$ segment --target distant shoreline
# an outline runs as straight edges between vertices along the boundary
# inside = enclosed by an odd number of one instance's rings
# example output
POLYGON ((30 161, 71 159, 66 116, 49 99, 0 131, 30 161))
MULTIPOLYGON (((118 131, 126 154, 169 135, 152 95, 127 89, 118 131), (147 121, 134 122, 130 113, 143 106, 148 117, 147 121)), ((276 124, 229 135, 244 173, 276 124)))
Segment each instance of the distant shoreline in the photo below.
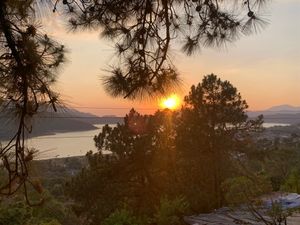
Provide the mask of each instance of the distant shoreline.
MULTIPOLYGON (((38 134, 36 133, 32 133, 26 138, 28 139, 37 138, 45 136, 49 136, 59 134, 67 133, 71 132, 75 132, 90 131, 100 129, 93 125, 93 128, 78 129, 71 131, 73 130, 68 130, 46 131, 38 134)), ((3 142, 9 141, 11 140, 10 137, 6 136, 2 137, 0 136, 0 143, 3 142)), ((1 135, 1 132, 0 134, 1 135)))
MULTIPOLYGON (((42 160, 75 157, 84 157, 87 151, 91 151, 95 152, 98 150, 95 146, 93 138, 100 133, 102 128, 106 124, 94 124, 92 129, 81 131, 76 130, 74 131, 64 131, 54 132, 56 131, 44 133, 40 135, 32 135, 28 138, 27 147, 32 148, 39 150, 37 154, 37 160, 42 160)), ((282 136, 280 137, 288 136, 292 133, 300 133, 300 127, 282 123, 265 123, 264 126, 267 129, 260 135, 266 138, 271 139, 277 136, 282 136)), ((1 141, 3 146, 8 141, 1 141)), ((116 124, 108 124, 113 126, 116 124)))

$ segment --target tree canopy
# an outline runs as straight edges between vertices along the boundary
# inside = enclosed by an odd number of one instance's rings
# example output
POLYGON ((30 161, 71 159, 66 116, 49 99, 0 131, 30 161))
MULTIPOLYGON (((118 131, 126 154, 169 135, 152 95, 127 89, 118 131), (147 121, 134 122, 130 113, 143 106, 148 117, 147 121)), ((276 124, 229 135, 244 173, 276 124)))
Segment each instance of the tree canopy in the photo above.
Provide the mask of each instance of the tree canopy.
POLYGON ((104 84, 108 92, 115 96, 134 98, 146 95, 165 94, 180 81, 179 75, 170 57, 171 46, 176 43, 182 46, 182 51, 189 55, 204 47, 220 47, 227 43, 237 40, 242 35, 246 35, 259 30, 266 24, 260 16, 260 9, 265 4, 265 0, 240 0, 236 1, 208 0, 125 0, 100 0, 86 1, 80 0, 70 1, 66 0, 62 2, 67 7, 70 18, 70 28, 75 29, 100 29, 103 37, 114 40, 116 52, 122 62, 114 65, 110 75, 104 78, 104 84))
POLYGON ((72 179, 66 187, 67 192, 75 201, 78 211, 85 217, 91 219, 91 224, 98 224, 110 215, 111 211, 126 209, 133 212, 134 216, 138 218, 144 215, 150 218, 154 216, 156 208, 165 197, 170 201, 183 197, 189 204, 189 208, 195 212, 209 210, 220 207, 225 204, 225 197, 221 186, 226 180, 239 173, 236 170, 239 159, 244 157, 251 139, 251 134, 260 131, 262 122, 260 117, 256 120, 249 120, 245 112, 247 105, 237 90, 230 82, 221 80, 214 74, 203 77, 203 81, 196 86, 192 86, 190 92, 185 98, 185 104, 181 110, 173 112, 168 110, 157 112, 153 115, 141 115, 132 109, 124 119, 124 123, 115 127, 105 126, 100 134, 95 136, 94 140, 99 152, 88 154, 89 167, 83 170, 81 174, 72 179))
POLYGON ((115 44, 118 56, 121 61, 118 66, 112 64, 112 72, 102 79, 107 91, 114 96, 122 96, 133 99, 147 95, 166 94, 173 87, 180 83, 179 75, 170 57, 171 44, 177 41, 183 41, 182 51, 189 55, 203 47, 219 47, 226 43, 237 40, 240 36, 260 29, 265 24, 259 15, 259 11, 265 0, 214 1, 210 0, 142 0, 93 0, 89 1, 83 0, 1 0, 0 6, 0 107, 6 108, 15 113, 18 124, 15 134, 11 139, 8 144, 0 148, 1 168, 6 170, 7 179, 0 188, 2 194, 12 194, 23 186, 26 194, 26 185, 32 183, 28 179, 27 163, 33 158, 33 152, 27 149, 25 143, 26 133, 32 131, 31 120, 44 105, 49 105, 55 109, 60 96, 53 91, 52 87, 56 80, 58 70, 65 61, 65 48, 42 32, 39 26, 37 12, 45 7, 51 7, 54 12, 58 11, 63 12, 63 18, 68 20, 72 29, 99 29, 102 35, 113 40, 115 44))
POLYGON ((0 96, 1 110, 5 109, 9 114, 14 113, 17 124, 15 134, 7 144, 0 148, 1 169, 5 169, 6 180, 1 182, 0 193, 6 195, 10 195, 16 192, 20 186, 24 187, 25 194, 27 197, 27 186, 33 183, 28 179, 28 167, 27 163, 33 158, 33 152, 28 149, 25 144, 26 134, 32 130, 30 120, 38 111, 42 105, 51 105, 56 110, 55 105, 58 99, 58 95, 52 89, 53 82, 55 83, 58 69, 65 59, 64 54, 64 47, 51 39, 45 34, 41 33, 35 19, 35 12, 33 8, 34 1, 19 1, 5 0, 0 2, 0 96))

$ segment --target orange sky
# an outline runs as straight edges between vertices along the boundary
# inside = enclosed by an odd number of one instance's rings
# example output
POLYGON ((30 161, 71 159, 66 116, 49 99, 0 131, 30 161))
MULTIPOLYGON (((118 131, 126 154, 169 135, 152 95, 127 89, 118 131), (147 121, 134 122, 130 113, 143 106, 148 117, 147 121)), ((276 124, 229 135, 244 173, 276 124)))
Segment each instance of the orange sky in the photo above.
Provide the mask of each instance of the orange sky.
MULTIPOLYGON (((175 44, 171 52, 174 62, 182 76, 184 83, 179 93, 183 96, 187 93, 191 85, 199 83, 204 75, 214 73, 223 79, 227 79, 237 87, 250 106, 250 110, 260 110, 276 105, 283 104, 300 105, 300 29, 300 0, 279 0, 272 2, 267 13, 270 24, 262 33, 242 38, 233 44, 228 45, 227 49, 203 49, 196 55, 189 57, 182 54, 175 44)), ((98 31, 90 32, 66 33, 62 25, 53 19, 46 19, 46 26, 52 36, 64 44, 70 50, 68 55, 69 61, 61 72, 56 89, 60 92, 63 100, 68 104, 79 107, 94 107, 92 108, 79 108, 79 110, 92 112, 99 115, 123 115, 132 107, 139 108, 142 113, 152 112, 158 105, 157 100, 147 99, 141 102, 112 98, 105 93, 100 80, 101 76, 106 74, 105 70, 109 68, 109 64, 113 63, 116 59, 113 54, 113 43, 108 40, 100 39, 98 31)))

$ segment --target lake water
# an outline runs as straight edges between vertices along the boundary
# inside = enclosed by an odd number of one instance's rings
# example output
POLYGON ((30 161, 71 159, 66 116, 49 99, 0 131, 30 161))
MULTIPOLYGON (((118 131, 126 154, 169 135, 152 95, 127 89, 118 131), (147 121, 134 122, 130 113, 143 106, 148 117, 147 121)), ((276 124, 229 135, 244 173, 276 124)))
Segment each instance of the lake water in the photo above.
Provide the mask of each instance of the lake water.
POLYGON ((54 158, 59 157, 80 156, 85 155, 89 150, 95 151, 97 150, 95 146, 93 138, 101 132, 103 125, 95 125, 98 129, 86 131, 75 132, 71 132, 59 133, 52 135, 41 136, 29 139, 27 142, 29 147, 33 147, 39 150, 39 152, 36 158, 39 159, 54 158))
POLYGON ((277 123, 265 123, 262 125, 266 128, 268 128, 276 126, 288 126, 291 124, 277 123))
MULTIPOLYGON (((94 125, 98 128, 94 130, 75 132, 58 133, 56 134, 37 137, 27 140, 28 147, 33 147, 39 150, 36 159, 43 159, 60 157, 79 156, 85 155, 89 150, 95 151, 97 150, 94 144, 93 137, 101 132, 103 125, 94 125)), ((265 123, 264 126, 266 128, 274 126, 288 126, 289 124, 265 123)))

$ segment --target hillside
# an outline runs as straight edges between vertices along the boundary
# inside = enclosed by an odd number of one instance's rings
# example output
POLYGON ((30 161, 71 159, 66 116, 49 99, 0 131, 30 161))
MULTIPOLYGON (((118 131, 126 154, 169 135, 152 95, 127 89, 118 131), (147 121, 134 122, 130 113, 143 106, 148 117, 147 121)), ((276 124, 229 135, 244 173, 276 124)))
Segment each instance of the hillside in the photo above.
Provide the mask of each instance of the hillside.
MULTIPOLYGON (((55 133, 69 132, 78 131, 85 131, 90 130, 97 129, 95 124, 114 124, 122 122, 122 118, 118 117, 99 117, 95 115, 78 111, 74 109, 66 108, 58 108, 58 112, 54 112, 49 110, 42 112, 35 116, 32 122, 33 129, 30 135, 32 137, 36 136, 47 135, 55 133)), ((14 133, 16 129, 17 125, 17 121, 14 115, 6 111, 1 110, 0 115, 0 140, 8 140, 14 133)))
MULTIPOLYGON (((58 107, 58 112, 54 112, 50 109, 44 109, 34 118, 33 125, 33 130, 31 136, 36 136, 47 135, 57 133, 79 131, 84 131, 96 129, 95 124, 111 124, 122 123, 123 119, 122 117, 117 117, 112 115, 108 116, 100 117, 90 113, 82 112, 72 108, 62 107, 58 107)), ((278 106, 274 106, 268 109, 261 111, 249 111, 248 114, 250 118, 254 118, 262 114, 264 115, 264 121, 267 123, 299 124, 300 124, 300 107, 298 107, 287 105, 280 105, 278 106)), ((16 129, 17 124, 14 116, 9 112, 2 110, 0 113, 0 140, 8 140, 12 136, 16 129)))
POLYGON ((261 111, 249 111, 248 114, 250 118, 253 118, 258 116, 259 115, 263 115, 264 117, 264 121, 267 123, 275 123, 294 124, 300 124, 300 107, 287 105, 280 105, 278 106, 274 106, 268 109, 261 111))

